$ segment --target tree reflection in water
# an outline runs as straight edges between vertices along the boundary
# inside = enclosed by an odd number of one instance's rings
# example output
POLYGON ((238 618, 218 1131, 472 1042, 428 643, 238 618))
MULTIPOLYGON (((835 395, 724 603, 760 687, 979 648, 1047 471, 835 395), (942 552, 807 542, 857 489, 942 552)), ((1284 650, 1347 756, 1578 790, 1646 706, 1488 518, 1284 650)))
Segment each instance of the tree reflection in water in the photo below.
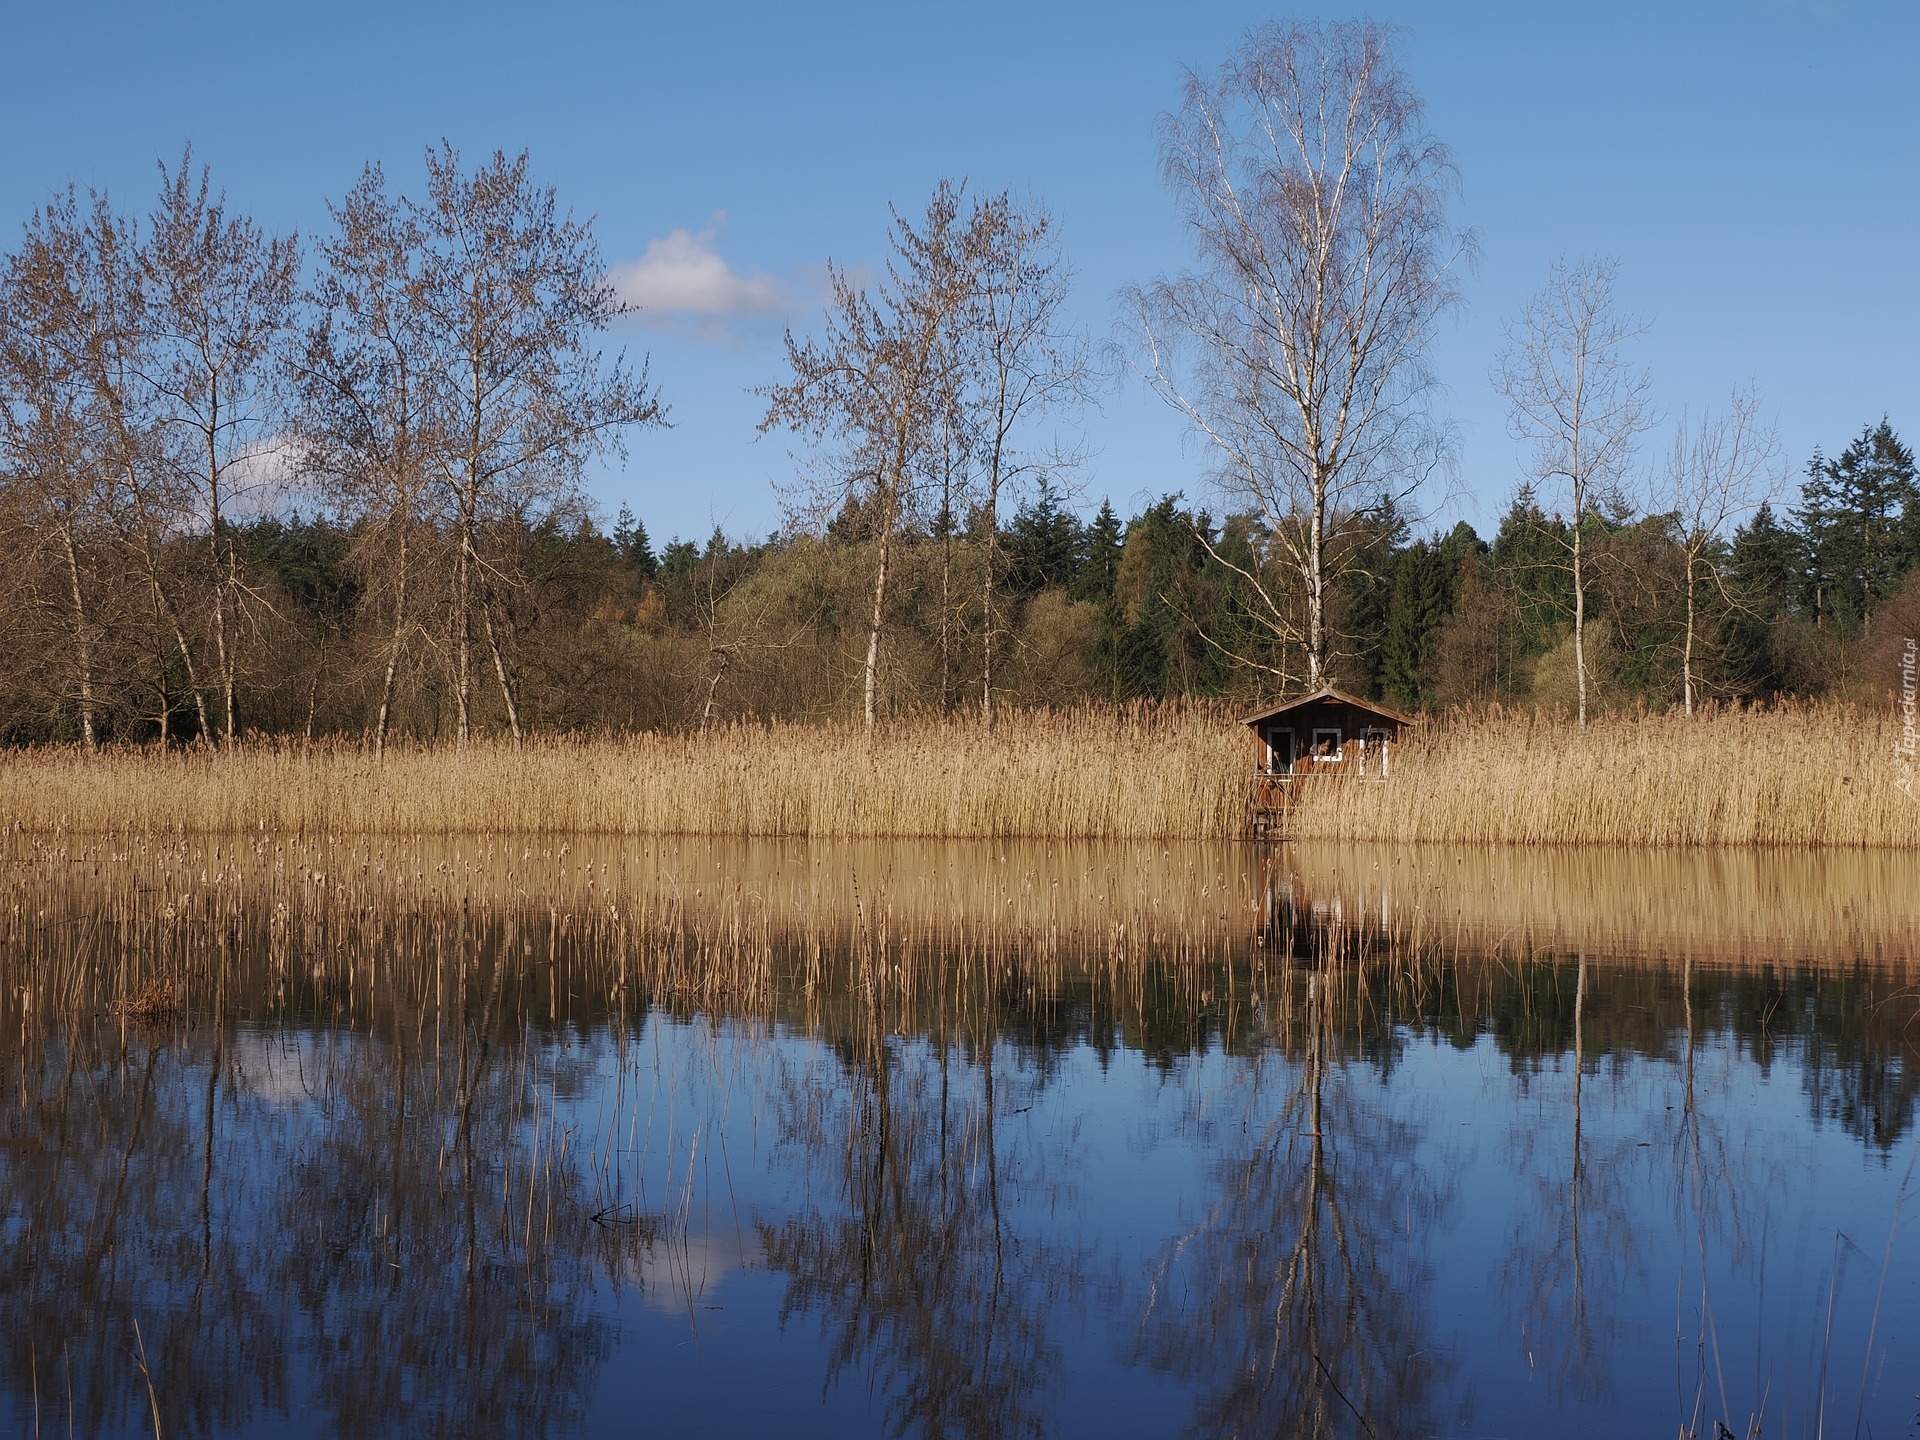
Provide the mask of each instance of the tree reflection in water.
POLYGON ((217 1047, 170 1044, 165 1036, 99 1026, 23 1050, 11 1123, 0 1127, 0 1186, 8 1200, 7 1226, 0 1234, 0 1365, 19 1420, 29 1400, 45 1433, 92 1434, 149 1425, 149 1399, 135 1356, 167 1377, 157 1419, 167 1433, 201 1434, 240 1427, 257 1413, 285 1407, 290 1373, 275 1306, 256 1284, 251 1227, 227 1223, 262 1199, 253 1176, 232 1172, 233 1146, 217 1127, 215 1107, 258 1112, 257 1103, 221 1089, 217 1047))
POLYGON ((829 1344, 826 1387, 857 1369, 886 1397, 886 1428, 895 1435, 993 1437, 1044 1434, 1048 1391, 1060 1374, 1060 1351, 1047 1329, 1050 1313, 1082 1286, 1085 1254, 1074 1243, 1013 1227, 1009 1216, 1044 1198, 1051 1184, 1045 1157, 1009 1133, 1008 1119, 1032 1109, 1045 1071, 1022 1067, 1004 1075, 1006 1053, 992 1020, 998 1002, 988 992, 965 1030, 939 1023, 925 1036, 892 1037, 873 1003, 832 1047, 836 1063, 827 1070, 791 1069, 779 1084, 782 1145, 819 1197, 761 1231, 766 1260, 787 1278, 780 1319, 817 1314, 829 1344))
POLYGON ((1230 1138, 1212 1172, 1212 1195, 1199 1221, 1172 1241, 1152 1270, 1138 1345, 1140 1358, 1198 1387, 1192 1427, 1199 1434, 1229 1436, 1386 1436, 1431 1433, 1445 1404, 1449 1370, 1429 1315, 1427 1238, 1453 1200, 1445 1173, 1417 1155, 1418 1136, 1367 1096, 1365 1066, 1352 1064, 1368 1025, 1368 965, 1315 947, 1307 950, 1305 970, 1269 999, 1274 1048, 1236 1077, 1239 1124, 1226 1111, 1213 1132, 1230 1138), (1278 1085, 1288 1086, 1276 1111, 1268 1098, 1278 1085))
MULTIPOLYGON (((1619 1295, 1644 1284, 1632 1233, 1633 1203, 1645 1181, 1637 1131, 1625 1136, 1594 1136, 1587 1122, 1586 1091, 1599 1067, 1588 1046, 1589 960, 1583 952, 1576 959, 1569 977, 1561 967, 1529 967, 1537 986, 1533 996, 1555 1049, 1546 1053, 1565 1060, 1567 1099, 1562 1128, 1545 1124, 1516 1131, 1516 1170, 1532 1177, 1538 1192, 1535 1204, 1516 1206, 1516 1221, 1500 1279, 1519 1310, 1530 1371, 1545 1379, 1550 1396, 1598 1403, 1608 1399, 1614 1379, 1610 1356, 1621 1337, 1619 1295)), ((1608 1096, 1610 1112, 1619 1097, 1608 1096)))
POLYGON ((484 1020, 477 1045, 464 1027, 453 1053, 415 1047, 407 1038, 323 1053, 317 1084, 320 1126, 274 1195, 265 1283, 287 1303, 306 1342, 312 1399, 345 1433, 425 1435, 542 1434, 578 1423, 612 1340, 612 1325, 592 1296, 598 1242, 580 1168, 567 1156, 551 1104, 555 1077, 540 1073, 541 1055, 510 1032, 500 1054, 490 1054, 484 1020))
POLYGON ((290 1413, 339 1435, 540 1435, 578 1422, 613 1332, 590 1293, 596 1273, 622 1273, 583 1194, 589 1179, 566 1150, 553 1103, 556 1074, 519 1023, 502 1023, 496 982, 487 1002, 374 1035, 291 1028, 224 1036, 220 1025, 81 1023, 22 1046, 12 1122, 0 1128, 0 1176, 10 1207, 0 1242, 0 1376, 28 1433, 152 1431, 170 1436, 230 1433, 290 1413))
POLYGON ((1672 1201, 1679 1232, 1692 1240, 1691 1275, 1683 1275, 1677 1330, 1684 1343, 1679 1381, 1685 1416, 1681 1434, 1688 1437, 1729 1432, 1746 1440, 1757 1440, 1763 1429, 1767 1399, 1735 1383, 1730 1394, 1712 1280, 1719 1270, 1745 1271, 1758 1259, 1757 1239, 1770 1224, 1771 1199, 1780 1183, 1753 1184, 1755 1170, 1763 1163, 1748 1155, 1736 1162, 1723 1119, 1700 1103, 1700 1018, 1696 1013, 1694 963, 1690 955, 1683 962, 1681 978, 1682 1026, 1679 1115, 1672 1151, 1672 1201), (1693 1384, 1686 1385, 1689 1351, 1693 1384))

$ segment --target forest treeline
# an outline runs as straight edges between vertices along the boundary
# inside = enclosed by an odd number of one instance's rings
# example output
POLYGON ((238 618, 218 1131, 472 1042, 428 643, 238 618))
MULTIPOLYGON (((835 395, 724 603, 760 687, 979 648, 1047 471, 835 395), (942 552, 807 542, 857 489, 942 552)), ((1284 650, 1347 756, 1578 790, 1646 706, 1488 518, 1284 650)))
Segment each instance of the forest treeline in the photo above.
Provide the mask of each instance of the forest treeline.
POLYGON ((1162 168, 1195 249, 1195 269, 1121 292, 1115 342, 1103 353, 1064 319, 1070 274, 1054 220, 1038 203, 941 182, 922 214, 893 211, 887 265, 873 276, 829 264, 826 312, 768 378, 761 432, 798 437, 798 468, 779 533, 653 543, 640 514, 597 515, 583 476, 669 414, 645 370, 600 344, 625 314, 590 228, 533 179, 525 154, 465 166, 450 145, 428 151, 422 188, 400 194, 370 165, 315 237, 274 236, 233 208, 187 152, 144 214, 69 190, 31 216, 0 274, 0 741, 226 743, 245 735, 447 738, 837 717, 1214 696, 1248 700, 1331 684, 1411 710, 1498 702, 1591 712, 1797 696, 1881 697, 1898 686, 1906 636, 1920 630, 1920 493, 1913 456, 1884 419, 1807 465, 1795 496, 1755 390, 1677 422, 1666 459, 1643 466, 1639 445, 1658 419, 1607 259, 1562 261, 1508 331, 1491 377, 1528 452, 1518 490, 1493 532, 1423 532, 1421 514, 1450 450, 1426 356, 1471 240, 1445 221, 1453 170, 1380 26, 1362 23, 1256 29, 1214 78, 1194 74, 1161 129, 1162 168), (1131 369, 1203 445, 1208 472, 1124 513, 1078 504, 1100 484, 1075 428, 1113 365, 1131 369))
MULTIPOLYGON (((608 534, 584 515, 513 534, 520 569, 500 605, 523 726, 546 730, 678 728, 745 717, 807 719, 858 713, 874 546, 847 523, 817 535, 652 543, 643 522, 624 509, 608 534)), ((999 528, 1006 633, 1002 696, 1015 705, 1215 696, 1259 700, 1288 659, 1255 619, 1239 565, 1255 565, 1256 527, 1245 515, 1218 521, 1172 494, 1124 519, 1107 503, 1085 518, 1045 484, 999 528)), ((1764 701, 1788 694, 1881 700, 1898 687, 1905 638, 1920 631, 1920 500, 1913 457, 1884 424, 1872 425, 1833 459, 1813 459, 1798 504, 1762 507, 1711 554, 1714 583, 1704 588, 1697 682, 1707 697, 1764 701)), ((1345 568, 1332 610, 1334 684, 1409 710, 1493 702, 1572 707, 1574 691, 1566 524, 1523 491, 1486 538, 1465 523, 1421 538, 1393 515, 1358 516, 1340 534, 1365 560, 1345 568)), ((244 600, 235 668, 237 710, 246 729, 285 735, 366 735, 377 717, 391 640, 366 522, 295 513, 232 522, 223 549, 244 600)), ((1603 708, 1678 705, 1687 558, 1671 514, 1591 517, 1590 647, 1603 708)), ((982 632, 978 582, 988 549, 977 524, 913 527, 903 535, 883 696, 890 712, 976 709, 982 632)), ((192 738, 199 724, 176 637, 142 607, 145 576, 131 567, 96 588, 132 618, 104 650, 95 683, 95 724, 102 739, 192 738)), ((55 569, 10 564, 8 667, 0 682, 9 741, 77 740, 81 733, 55 569)), ((443 649, 410 654, 394 691, 394 729, 420 738, 450 735, 456 708, 443 649)), ((451 581, 420 567, 421 620, 447 625, 451 581)), ((184 573, 205 562, 205 537, 181 538, 168 558, 184 573)), ((505 727, 497 689, 480 692, 476 724, 505 727)))

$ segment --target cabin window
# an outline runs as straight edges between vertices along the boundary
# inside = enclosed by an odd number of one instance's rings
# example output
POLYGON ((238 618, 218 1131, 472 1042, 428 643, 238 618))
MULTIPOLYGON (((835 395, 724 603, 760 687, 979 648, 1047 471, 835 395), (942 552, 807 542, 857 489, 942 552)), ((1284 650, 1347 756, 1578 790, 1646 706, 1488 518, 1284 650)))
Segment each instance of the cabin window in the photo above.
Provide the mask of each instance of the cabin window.
POLYGON ((1287 774, 1292 772, 1294 763, 1295 736, 1292 728, 1269 730, 1267 737, 1270 773, 1287 774))
POLYGON ((1339 728, 1315 728, 1312 732, 1311 755, 1317 760, 1331 761, 1341 759, 1343 734, 1339 728))

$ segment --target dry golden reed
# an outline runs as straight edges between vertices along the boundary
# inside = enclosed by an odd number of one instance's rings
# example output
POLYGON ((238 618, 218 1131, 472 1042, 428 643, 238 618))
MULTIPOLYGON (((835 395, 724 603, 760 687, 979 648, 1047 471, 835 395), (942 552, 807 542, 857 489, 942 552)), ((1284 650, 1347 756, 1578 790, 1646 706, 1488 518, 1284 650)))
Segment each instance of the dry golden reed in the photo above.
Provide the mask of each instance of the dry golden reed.
POLYGON ((352 747, 242 746, 228 753, 128 751, 93 754, 74 749, 11 752, 0 759, 0 826, 27 831, 197 833, 732 835, 750 837, 947 837, 1203 838, 1242 834, 1248 807, 1245 733, 1215 707, 1168 707, 1013 713, 995 725, 927 719, 884 726, 871 736, 856 724, 735 725, 689 734, 538 740, 517 750, 503 743, 390 750, 383 761, 352 747))
POLYGON ((1863 712, 1848 705, 1603 717, 1582 730, 1562 717, 1499 712, 1444 717, 1411 731, 1394 756, 1391 780, 1307 786, 1289 819, 1297 838, 1473 844, 1683 846, 1920 847, 1920 801, 1901 789, 1900 722, 1891 711, 1863 712))
MULTIPOLYGON (((1251 741, 1221 707, 1169 705, 1012 713, 990 729, 970 719, 897 721, 870 735, 856 724, 734 725, 696 733, 534 741, 517 750, 501 742, 392 749, 382 761, 353 746, 247 745, 229 752, 29 750, 0 755, 0 827, 32 833, 440 835, 495 834, 885 838, 1219 839, 1245 836, 1249 825, 1251 741)), ((1920 803, 1901 790, 1898 717, 1836 705, 1600 718, 1582 731, 1562 717, 1496 712, 1438 718, 1412 731, 1396 750, 1390 780, 1321 780, 1299 786, 1287 829, 1296 838, 1370 841, 1661 846, 1920 847, 1920 803)))

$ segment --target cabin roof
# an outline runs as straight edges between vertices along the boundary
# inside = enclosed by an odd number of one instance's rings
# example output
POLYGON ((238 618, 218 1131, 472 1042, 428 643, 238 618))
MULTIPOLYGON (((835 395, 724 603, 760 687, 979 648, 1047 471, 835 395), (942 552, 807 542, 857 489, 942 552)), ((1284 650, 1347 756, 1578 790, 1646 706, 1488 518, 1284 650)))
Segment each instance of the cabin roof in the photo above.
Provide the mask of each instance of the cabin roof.
POLYGON ((1243 718, 1242 723, 1253 726, 1300 708, 1323 702, 1337 703, 1403 724, 1419 723, 1416 718, 1379 704, 1352 696, 1331 687, 1326 687, 1316 692, 1274 704, 1243 718))

